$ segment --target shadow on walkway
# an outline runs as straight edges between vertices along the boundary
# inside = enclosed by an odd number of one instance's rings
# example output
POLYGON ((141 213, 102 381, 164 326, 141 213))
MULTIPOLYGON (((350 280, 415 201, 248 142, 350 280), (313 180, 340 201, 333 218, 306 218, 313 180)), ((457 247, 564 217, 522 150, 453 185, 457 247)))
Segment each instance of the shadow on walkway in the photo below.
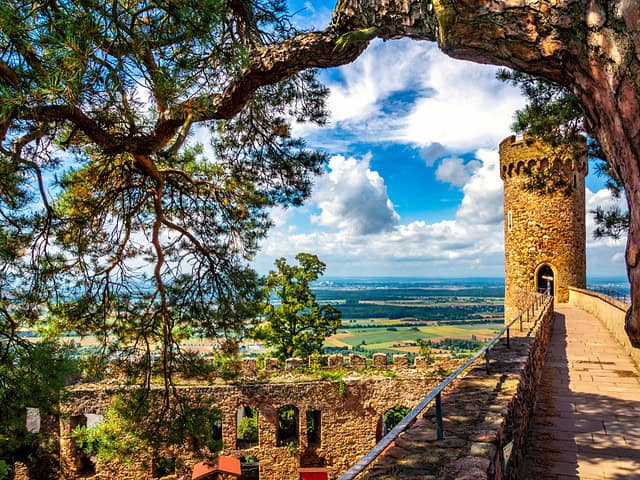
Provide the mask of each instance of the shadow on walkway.
POLYGON ((527 448, 523 479, 532 480, 604 479, 609 480, 640 479, 640 384, 638 371, 633 363, 598 320, 583 312, 567 305, 559 305, 554 320, 551 339, 547 353, 535 411, 534 424, 527 448))

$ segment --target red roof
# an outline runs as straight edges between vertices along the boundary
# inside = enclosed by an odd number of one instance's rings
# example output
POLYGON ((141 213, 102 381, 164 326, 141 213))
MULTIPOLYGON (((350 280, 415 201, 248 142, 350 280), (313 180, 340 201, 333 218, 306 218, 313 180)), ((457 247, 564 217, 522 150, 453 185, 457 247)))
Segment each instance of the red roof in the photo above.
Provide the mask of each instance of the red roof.
POLYGON ((222 473, 240 476, 241 472, 240 460, 234 457, 222 456, 218 456, 215 461, 210 461, 208 460, 195 464, 192 471, 192 480, 204 480, 212 477, 214 473, 222 473))
POLYGON ((304 467, 297 469, 301 476, 301 480, 328 480, 328 473, 329 469, 322 467, 304 467))

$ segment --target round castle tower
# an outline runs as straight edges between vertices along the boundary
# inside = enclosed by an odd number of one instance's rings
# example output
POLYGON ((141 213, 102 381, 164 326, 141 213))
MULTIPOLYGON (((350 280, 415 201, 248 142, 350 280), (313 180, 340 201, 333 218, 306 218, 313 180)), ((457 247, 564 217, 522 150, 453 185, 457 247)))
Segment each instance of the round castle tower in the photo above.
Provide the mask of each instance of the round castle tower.
POLYGON ((555 296, 557 301, 568 302, 568 286, 584 288, 586 284, 585 221, 585 177, 588 169, 585 138, 581 137, 573 154, 552 152, 551 147, 529 137, 518 141, 513 135, 500 142, 500 171, 504 186, 505 283, 505 322, 512 320, 525 305, 527 293, 531 291, 547 292, 555 296))

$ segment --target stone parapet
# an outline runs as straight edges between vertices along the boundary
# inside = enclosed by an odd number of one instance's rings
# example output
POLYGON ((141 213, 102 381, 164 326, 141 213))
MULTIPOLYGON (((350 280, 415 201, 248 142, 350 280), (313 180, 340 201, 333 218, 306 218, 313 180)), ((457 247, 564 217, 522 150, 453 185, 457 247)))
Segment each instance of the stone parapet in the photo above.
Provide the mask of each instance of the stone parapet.
MULTIPOLYGON (((433 366, 431 373, 404 379, 399 376, 359 375, 344 371, 342 376, 331 381, 322 380, 281 383, 238 383, 233 385, 177 386, 176 390, 185 401, 212 400, 221 417, 222 454, 239 458, 250 455, 258 462, 261 479, 286 480, 298 478, 297 468, 301 466, 326 466, 329 470, 329 478, 334 479, 375 444, 383 428, 384 412, 396 406, 411 408, 419 402, 426 392, 443 379, 445 371, 433 366), (282 445, 279 441, 279 408, 292 405, 297 411, 297 441, 282 445), (247 406, 256 410, 259 440, 256 444, 246 445, 237 439, 238 425, 247 406), (311 439, 308 429, 309 411, 321 425, 320 438, 311 439)), ((87 424, 87 419, 104 415, 118 391, 114 386, 94 385, 80 385, 70 388, 61 409, 59 427, 62 474, 60 478, 73 479, 85 476, 79 468, 82 452, 74 445, 71 434, 74 426, 87 424)), ((196 453, 183 445, 168 447, 158 452, 138 451, 131 462, 108 462, 97 459, 95 466, 96 478, 108 480, 145 480, 156 477, 151 466, 156 458, 171 458, 175 460, 177 479, 188 475, 192 466, 203 459, 206 452, 196 453)), ((152 390, 152 394, 161 395, 163 390, 159 385, 152 390)), ((447 369, 455 368, 455 363, 442 366, 447 369)), ((352 359, 356 364, 361 359, 352 359)))
POLYGON ((259 360, 255 358, 242 358, 240 372, 242 378, 248 380, 255 378, 262 378, 266 373, 272 378, 276 378, 281 375, 316 373, 325 370, 341 370, 359 372, 363 371, 392 370, 398 374, 402 371, 413 372, 426 371, 431 365, 424 356, 415 356, 412 363, 407 354, 397 354, 390 357, 383 353, 376 353, 370 358, 356 354, 345 356, 339 354, 314 356, 307 358, 292 358, 282 361, 276 358, 266 358, 259 360))

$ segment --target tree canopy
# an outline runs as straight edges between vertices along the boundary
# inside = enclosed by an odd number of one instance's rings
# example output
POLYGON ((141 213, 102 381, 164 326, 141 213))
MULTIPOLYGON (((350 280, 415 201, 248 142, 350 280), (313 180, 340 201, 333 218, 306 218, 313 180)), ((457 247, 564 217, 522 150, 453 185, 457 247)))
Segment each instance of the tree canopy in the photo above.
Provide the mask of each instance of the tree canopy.
MULTIPOLYGON (((164 413, 171 417, 177 412, 170 403, 173 373, 180 356, 180 341, 193 334, 215 337, 243 330, 255 316, 262 301, 257 275, 248 265, 270 225, 268 207, 299 205, 309 194, 312 177, 322 171, 325 154, 307 149, 302 140, 291 137, 290 121, 325 122, 325 90, 310 67, 325 63, 338 38, 296 31, 283 0, 174 2, 170 1, 5 1, 0 4, 0 303, 1 367, 7 378, 19 379, 19 362, 12 360, 22 346, 21 329, 37 329, 48 339, 66 331, 100 338, 103 358, 113 354, 135 358, 132 379, 147 389, 156 375, 165 385, 164 413), (326 53, 303 65, 296 59, 313 47, 326 53), (155 360, 154 347, 159 346, 160 360, 155 360)), ((359 54, 363 45, 342 47, 330 61, 359 54)))
POLYGON ((268 46, 283 44, 296 34, 282 0, 268 0, 249 3, 208 0, 193 2, 71 2, 6 1, 0 7, 0 269, 0 316, 2 331, 13 338, 17 329, 46 317, 48 334, 64 331, 99 335, 106 345, 118 342, 146 355, 149 366, 152 343, 162 345, 162 372, 169 385, 174 349, 184 332, 196 331, 212 337, 240 327, 255 314, 260 299, 255 274, 247 265, 270 224, 266 207, 299 205, 309 193, 312 176, 321 171, 325 155, 305 148, 303 141, 290 137, 290 120, 325 122, 325 88, 317 82, 315 71, 275 73, 259 62, 269 62, 268 46), (198 128, 212 133, 211 145, 197 145, 198 128))
POLYGON ((265 280, 264 291, 267 298, 264 307, 264 322, 256 326, 253 335, 257 338, 263 340, 268 347, 272 347, 279 358, 287 358, 297 356, 306 357, 314 353, 320 353, 325 338, 336 332, 341 324, 341 312, 329 304, 320 305, 310 287, 310 283, 318 279, 322 274, 327 266, 314 255, 306 253, 298 253, 295 257, 299 265, 289 265, 284 257, 274 261, 278 271, 270 271, 265 280))

